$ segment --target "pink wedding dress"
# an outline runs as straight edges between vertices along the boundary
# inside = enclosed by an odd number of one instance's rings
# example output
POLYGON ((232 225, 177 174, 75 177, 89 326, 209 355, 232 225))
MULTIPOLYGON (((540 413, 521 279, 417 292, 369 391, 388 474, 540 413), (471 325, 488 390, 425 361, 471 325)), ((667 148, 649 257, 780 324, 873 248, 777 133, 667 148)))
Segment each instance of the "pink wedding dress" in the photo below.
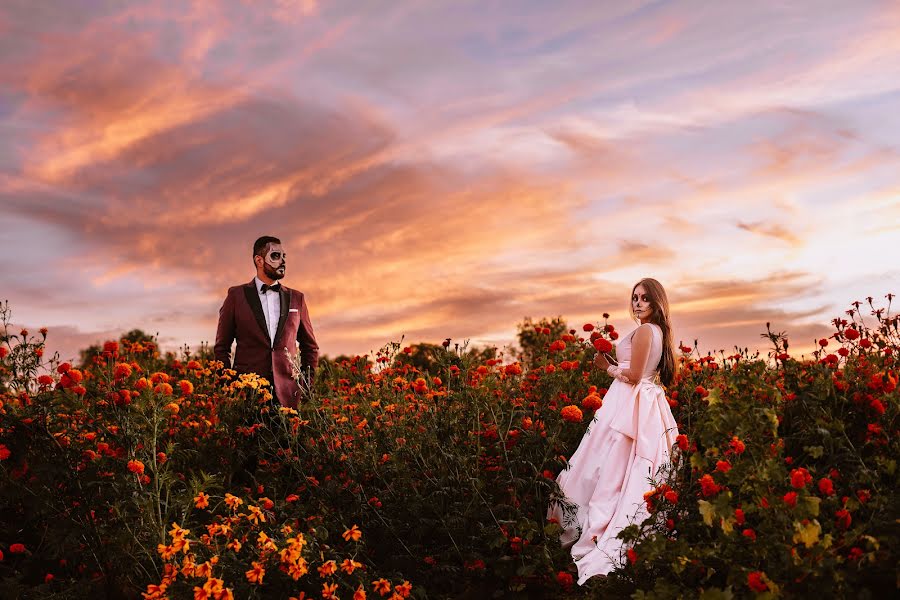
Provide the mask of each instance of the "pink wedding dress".
MULTIPOLYGON (((547 518, 555 518, 563 528, 561 539, 564 547, 571 546, 571 553, 578 569, 578 584, 582 585, 592 576, 609 573, 621 560, 623 542, 615 538, 620 530, 633 522, 641 522, 647 515, 643 494, 652 489, 648 479, 657 475, 657 470, 668 461, 678 430, 663 390, 657 383, 657 369, 662 353, 662 331, 656 324, 644 324, 652 329, 652 341, 649 357, 641 380, 635 386, 615 379, 566 468, 558 475, 557 482, 564 496, 551 502, 547 518)), ((621 367, 627 368, 631 360, 634 329, 617 344, 617 358, 621 367)))

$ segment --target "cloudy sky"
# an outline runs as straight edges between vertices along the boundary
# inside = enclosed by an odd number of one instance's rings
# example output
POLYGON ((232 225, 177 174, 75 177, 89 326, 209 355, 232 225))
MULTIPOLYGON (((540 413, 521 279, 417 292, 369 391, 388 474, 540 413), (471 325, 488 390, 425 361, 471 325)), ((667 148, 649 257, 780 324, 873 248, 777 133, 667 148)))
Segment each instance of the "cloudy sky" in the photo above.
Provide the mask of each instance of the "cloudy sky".
POLYGON ((308 0, 131 3, 11 0, 0 8, 0 298, 9 300, 15 324, 51 328, 49 345, 67 355, 136 327, 155 334, 170 349, 214 339, 217 315, 227 287, 252 279, 251 242, 262 233, 281 237, 288 253, 287 285, 305 291, 321 348, 326 354, 364 353, 404 334, 407 341, 471 340, 478 344, 511 342, 521 318, 561 315, 577 327, 609 311, 622 331, 632 327, 624 314, 632 283, 645 275, 659 279, 670 293, 677 339, 699 339, 702 350, 758 345, 767 320, 805 347, 855 300, 900 291, 900 76, 900 5, 896 2, 709 2, 625 1, 331 2, 308 0))

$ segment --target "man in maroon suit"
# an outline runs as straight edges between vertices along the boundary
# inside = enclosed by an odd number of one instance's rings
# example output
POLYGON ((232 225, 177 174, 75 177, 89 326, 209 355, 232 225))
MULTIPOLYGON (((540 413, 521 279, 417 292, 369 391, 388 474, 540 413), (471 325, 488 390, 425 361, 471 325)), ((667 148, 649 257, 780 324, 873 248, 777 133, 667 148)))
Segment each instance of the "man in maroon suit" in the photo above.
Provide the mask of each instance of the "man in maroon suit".
POLYGON ((285 253, 278 238, 264 235, 254 242, 253 257, 256 268, 256 277, 247 284, 230 287, 220 311, 214 352, 216 359, 239 373, 256 373, 273 383, 275 397, 282 406, 295 408, 302 397, 301 387, 293 377, 290 357, 296 355, 299 346, 303 380, 310 384, 318 362, 318 349, 304 296, 301 292, 290 289, 276 282, 284 277, 286 266, 285 253), (236 338, 237 344, 232 365, 231 345, 236 338))

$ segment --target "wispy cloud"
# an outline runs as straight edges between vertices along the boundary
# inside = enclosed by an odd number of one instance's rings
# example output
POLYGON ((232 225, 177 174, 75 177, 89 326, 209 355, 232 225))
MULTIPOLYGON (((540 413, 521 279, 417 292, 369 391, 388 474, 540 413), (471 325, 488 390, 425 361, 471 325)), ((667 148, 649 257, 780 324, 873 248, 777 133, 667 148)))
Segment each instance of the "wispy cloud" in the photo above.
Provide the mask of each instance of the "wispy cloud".
POLYGON ((882 294, 900 272, 880 247, 896 243, 900 214, 900 120, 894 110, 900 87, 890 75, 900 68, 899 12, 885 4, 830 2, 816 13, 779 2, 738 4, 623 2, 597 9, 592 3, 528 4, 393 3, 389 6, 305 0, 235 1, 175 6, 144 2, 93 5, 6 3, 0 13, 0 201, 9 226, 0 231, 0 275, 21 323, 51 326, 65 346, 139 326, 175 345, 210 339, 225 288, 252 277, 249 245, 261 233, 281 235, 289 252, 288 284, 307 293, 322 347, 327 353, 363 352, 405 334, 410 339, 469 338, 484 343, 512 342, 516 322, 525 316, 563 315, 577 326, 607 311, 625 328, 627 292, 640 276, 656 276, 670 291, 679 336, 708 348, 757 347, 766 321, 777 323, 798 341, 820 335, 831 316, 857 297, 882 294))

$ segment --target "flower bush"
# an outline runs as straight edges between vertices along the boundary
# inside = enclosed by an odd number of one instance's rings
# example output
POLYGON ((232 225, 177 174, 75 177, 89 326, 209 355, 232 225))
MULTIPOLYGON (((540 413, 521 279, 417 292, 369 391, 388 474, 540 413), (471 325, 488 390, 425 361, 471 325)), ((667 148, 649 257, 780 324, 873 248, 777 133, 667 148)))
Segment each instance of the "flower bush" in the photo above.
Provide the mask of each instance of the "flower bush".
POLYGON ((77 367, 42 355, 46 333, 10 332, 8 308, 3 308, 0 366, 0 589, 12 597, 276 598, 539 597, 802 597, 825 587, 838 595, 877 594, 896 585, 897 547, 897 319, 873 309, 876 322, 868 327, 857 305, 809 361, 791 358, 784 335, 768 332, 774 349, 768 360, 744 353, 704 357, 683 346, 682 369, 667 394, 681 431, 675 460, 645 499, 651 516, 625 530, 622 566, 606 580, 575 587, 569 554, 558 546, 559 525, 545 520, 548 504, 559 501, 555 479, 603 402, 610 378, 590 365, 596 350, 608 352, 619 333, 606 321, 570 331, 560 319, 521 324, 522 355, 507 357, 494 351, 471 352, 456 345, 388 346, 374 356, 324 360, 309 400, 294 410, 274 407, 264 379, 223 369, 207 352, 162 355, 152 339, 130 335, 97 348, 77 367))

